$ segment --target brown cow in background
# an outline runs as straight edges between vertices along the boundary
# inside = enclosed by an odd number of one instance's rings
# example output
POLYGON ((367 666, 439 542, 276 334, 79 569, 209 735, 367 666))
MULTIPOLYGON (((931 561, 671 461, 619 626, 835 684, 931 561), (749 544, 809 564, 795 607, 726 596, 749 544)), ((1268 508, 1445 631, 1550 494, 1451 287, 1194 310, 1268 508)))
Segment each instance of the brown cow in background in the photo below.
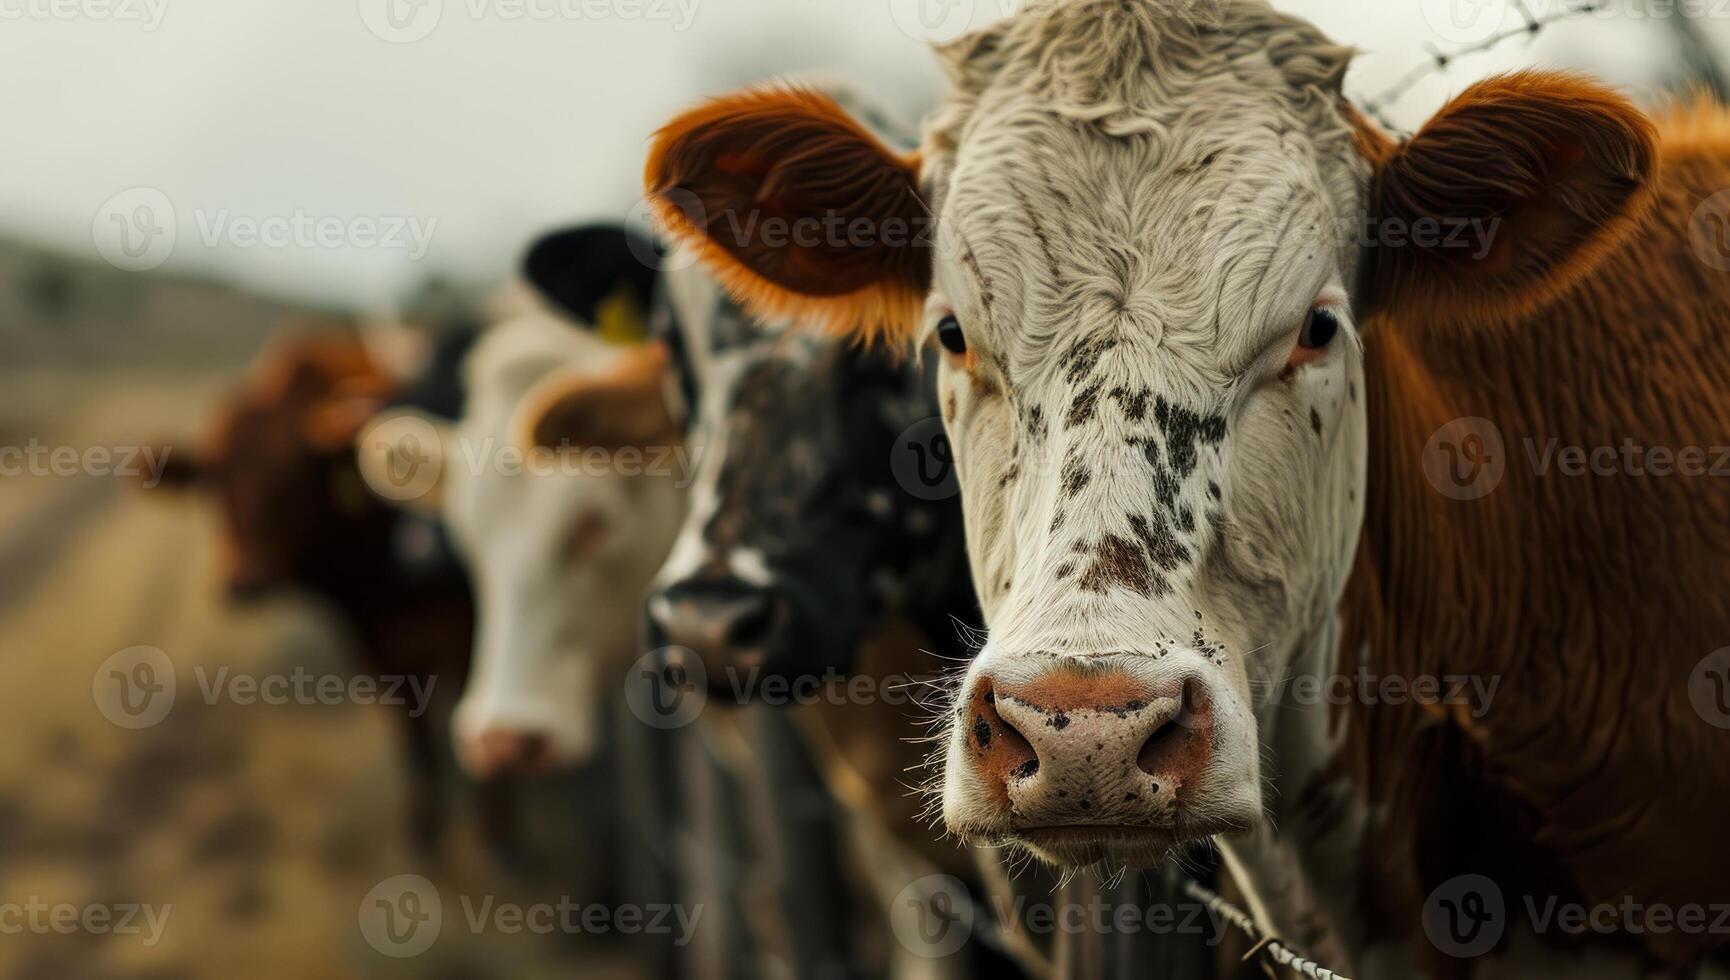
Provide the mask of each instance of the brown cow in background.
MULTIPOLYGON (((380 366, 355 332, 326 328, 302 332, 264 350, 244 384, 227 400, 208 443, 198 449, 160 454, 162 486, 200 489, 219 502, 225 529, 228 595, 239 602, 300 588, 332 605, 351 630, 361 671, 382 677, 411 678, 431 695, 431 705, 409 704, 398 711, 409 756, 412 840, 423 852, 433 849, 445 833, 441 726, 467 672, 474 616, 466 578, 450 557, 437 525, 397 511, 370 494, 357 467, 353 442, 359 429, 372 415, 401 394, 401 384, 380 366)), ((482 804, 494 826, 503 819, 495 797, 482 804)))

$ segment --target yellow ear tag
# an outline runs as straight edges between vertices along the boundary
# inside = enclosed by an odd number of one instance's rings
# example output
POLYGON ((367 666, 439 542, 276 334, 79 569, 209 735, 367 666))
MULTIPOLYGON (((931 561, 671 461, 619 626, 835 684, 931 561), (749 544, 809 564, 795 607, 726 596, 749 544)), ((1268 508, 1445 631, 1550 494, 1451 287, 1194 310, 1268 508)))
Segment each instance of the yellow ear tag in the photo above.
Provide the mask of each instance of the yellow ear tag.
POLYGON ((646 319, 645 314, 627 286, 621 285, 596 305, 594 326, 597 334, 608 343, 619 345, 634 345, 642 343, 647 338, 646 319))

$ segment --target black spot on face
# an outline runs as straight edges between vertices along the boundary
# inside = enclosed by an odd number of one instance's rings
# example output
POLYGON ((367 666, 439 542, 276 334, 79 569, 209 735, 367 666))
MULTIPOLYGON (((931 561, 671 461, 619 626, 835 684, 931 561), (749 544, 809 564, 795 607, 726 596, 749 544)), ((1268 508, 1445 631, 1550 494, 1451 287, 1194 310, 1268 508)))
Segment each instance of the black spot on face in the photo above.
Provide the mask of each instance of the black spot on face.
POLYGON ((1061 362, 1066 370, 1066 379, 1071 384, 1077 384, 1092 373, 1102 355, 1117 346, 1117 340, 1109 338, 1094 338, 1077 341, 1062 357, 1061 362))
POLYGON ((1134 391, 1120 386, 1113 389, 1110 394, 1130 421, 1139 423, 1146 415, 1151 397, 1150 389, 1143 387, 1134 391))
POLYGON ((1062 491, 1066 497, 1074 497, 1087 486, 1091 479, 1091 471, 1072 450, 1064 465, 1061 477, 1062 491))
POLYGON ((1165 439, 1167 456, 1172 469, 1178 477, 1186 476, 1195 468, 1198 448, 1203 445, 1216 446, 1223 441, 1226 433, 1226 423, 1223 415, 1202 416, 1183 407, 1173 405, 1160 396, 1154 406, 1155 418, 1165 439))
POLYGON ((981 714, 975 718, 972 731, 976 742, 981 749, 988 748, 992 738, 992 729, 981 714))
POLYGON ((1319 437, 1322 433, 1322 421, 1316 409, 1312 407, 1309 413, 1310 425, 1315 434, 1319 437))
POLYGON ((1072 428, 1090 421, 1096 414, 1098 401, 1101 391, 1101 385, 1096 382, 1089 385, 1076 395, 1065 418, 1065 428, 1072 428))

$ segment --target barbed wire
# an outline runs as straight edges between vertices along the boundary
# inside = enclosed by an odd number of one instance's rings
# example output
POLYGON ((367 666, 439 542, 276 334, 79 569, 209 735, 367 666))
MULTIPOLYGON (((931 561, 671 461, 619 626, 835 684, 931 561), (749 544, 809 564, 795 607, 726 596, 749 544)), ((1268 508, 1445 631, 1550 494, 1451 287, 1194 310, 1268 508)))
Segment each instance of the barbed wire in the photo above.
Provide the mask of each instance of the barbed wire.
POLYGON ((1309 980, 1350 980, 1350 978, 1335 972, 1297 953, 1277 939, 1261 932, 1249 915, 1211 890, 1192 880, 1184 881, 1184 890, 1191 897, 1200 902, 1221 919, 1243 932, 1254 944, 1244 959, 1260 954, 1266 955, 1273 963, 1309 980))
POLYGON ((1524 22, 1522 26, 1497 33, 1479 42, 1447 52, 1426 41, 1424 46, 1430 57, 1429 61, 1412 69, 1394 83, 1372 97, 1362 102, 1360 108, 1391 131, 1405 132, 1386 115, 1386 109, 1401 99, 1425 79, 1444 72, 1458 59, 1487 52, 1514 38, 1534 38, 1551 24, 1607 9, 1611 0, 1577 0, 1558 10, 1541 16, 1533 13, 1526 0, 1509 0, 1524 22))

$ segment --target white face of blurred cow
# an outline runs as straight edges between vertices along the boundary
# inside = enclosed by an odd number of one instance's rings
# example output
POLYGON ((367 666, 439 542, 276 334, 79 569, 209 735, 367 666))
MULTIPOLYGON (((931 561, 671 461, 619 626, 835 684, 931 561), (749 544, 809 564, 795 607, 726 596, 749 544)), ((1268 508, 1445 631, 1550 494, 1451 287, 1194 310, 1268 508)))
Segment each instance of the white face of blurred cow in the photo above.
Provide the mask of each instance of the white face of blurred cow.
MULTIPOLYGON (((464 367, 469 393, 462 422, 440 432, 442 465, 436 490, 431 494, 470 573, 478 614, 474 664, 454 718, 454 738, 462 765, 479 778, 504 770, 539 770, 583 760, 595 750, 605 677, 635 649, 643 591, 669 548, 684 509, 680 482, 669 469, 634 473, 614 464, 622 447, 673 446, 679 437, 665 409, 662 386, 664 355, 656 348, 623 353, 569 324, 536 317, 504 323, 480 339, 464 367), (570 451, 562 457, 545 446, 563 444, 570 451)), ((645 455, 637 452, 631 470, 645 470, 645 455)))

